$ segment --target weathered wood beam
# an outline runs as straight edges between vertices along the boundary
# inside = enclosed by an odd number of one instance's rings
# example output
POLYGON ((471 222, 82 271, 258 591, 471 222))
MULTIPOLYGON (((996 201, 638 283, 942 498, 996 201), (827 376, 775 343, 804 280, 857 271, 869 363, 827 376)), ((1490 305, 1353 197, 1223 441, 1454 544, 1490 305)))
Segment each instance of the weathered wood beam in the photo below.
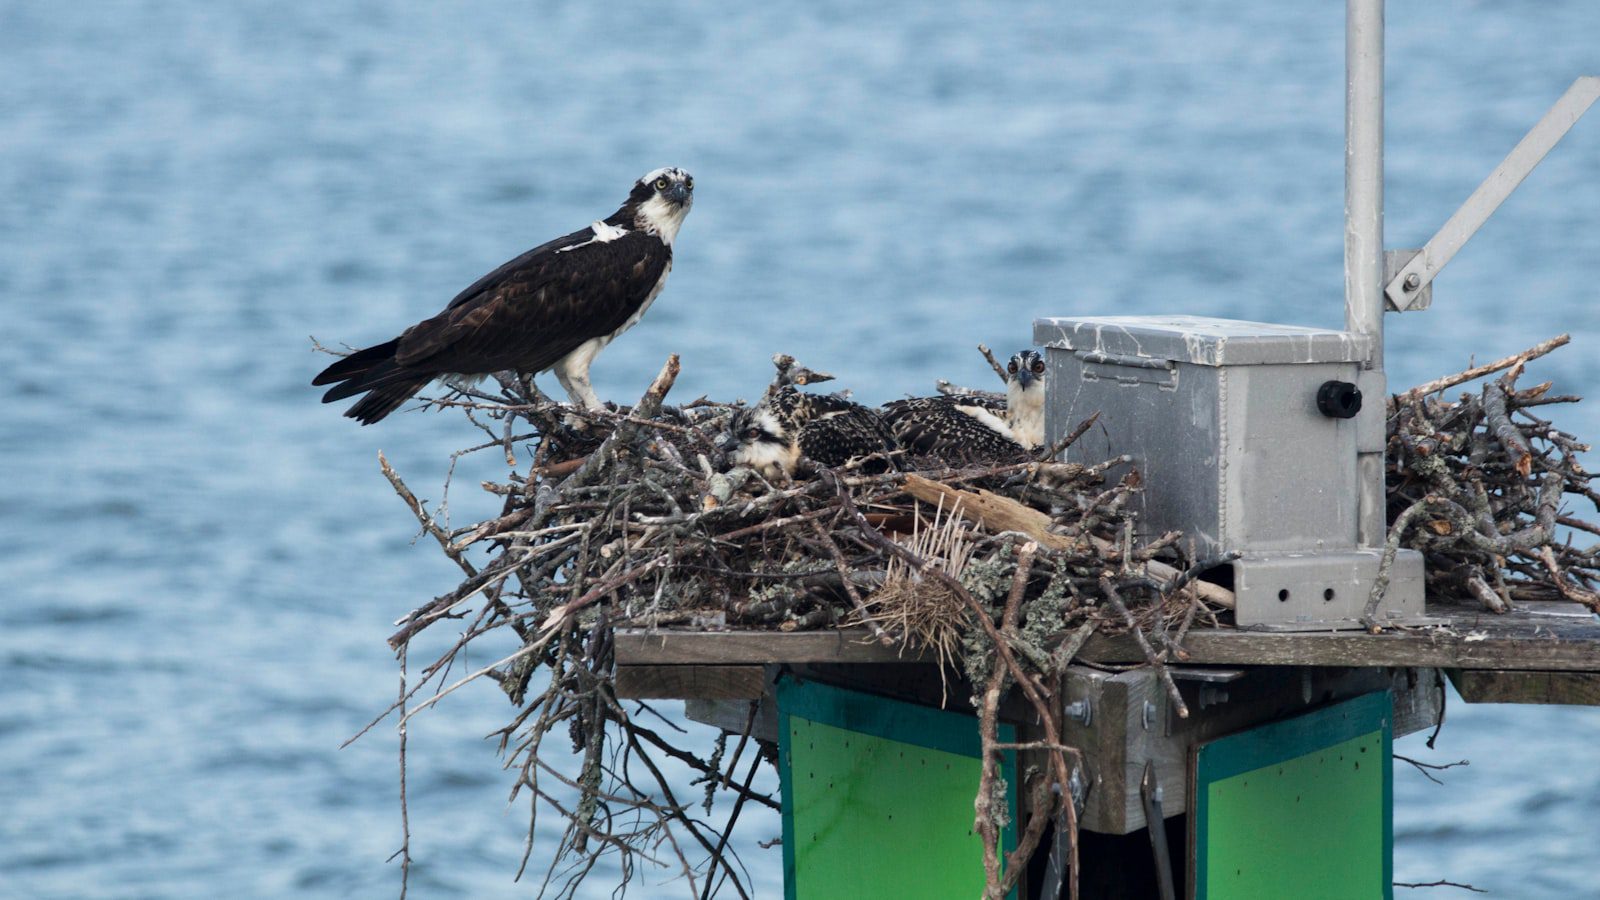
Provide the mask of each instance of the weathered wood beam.
POLYGON ((1450 670, 1449 677, 1464 700, 1469 703, 1554 704, 1600 706, 1600 672, 1578 672, 1484 670, 1450 670))
MULTIPOLYGON (((1389 666, 1473 669, 1600 672, 1600 623, 1536 621, 1513 614, 1457 622, 1453 628, 1370 634, 1359 632, 1299 633, 1248 632, 1229 629, 1191 631, 1183 640, 1190 665, 1389 666)), ((917 652, 878 645, 864 629, 842 629, 812 632, 727 632, 707 633, 631 630, 616 633, 617 659, 623 665, 752 665, 768 663, 836 663, 907 662, 921 659, 917 652)), ((1138 663, 1144 658, 1132 637, 1096 635, 1084 647, 1078 658, 1100 663, 1138 663)))
POLYGON ((914 651, 880 645, 865 628, 844 628, 805 632, 776 632, 756 631, 712 632, 617 630, 615 634, 616 655, 619 665, 754 665, 770 663, 877 663, 918 661, 921 657, 914 651))
POLYGON ((619 665, 616 672, 616 696, 629 699, 671 699, 692 698, 715 699, 760 699, 766 688, 763 665, 619 665))
MULTIPOLYGON (((1527 632, 1494 634, 1388 633, 1377 635, 1354 632, 1295 634, 1192 630, 1183 642, 1191 663, 1244 665, 1341 666, 1387 666, 1483 669, 1600 671, 1600 632, 1578 640, 1564 640, 1551 634, 1535 635, 1527 632)), ((1098 662, 1137 662, 1143 658, 1132 637, 1095 635, 1084 648, 1079 657, 1098 662)))

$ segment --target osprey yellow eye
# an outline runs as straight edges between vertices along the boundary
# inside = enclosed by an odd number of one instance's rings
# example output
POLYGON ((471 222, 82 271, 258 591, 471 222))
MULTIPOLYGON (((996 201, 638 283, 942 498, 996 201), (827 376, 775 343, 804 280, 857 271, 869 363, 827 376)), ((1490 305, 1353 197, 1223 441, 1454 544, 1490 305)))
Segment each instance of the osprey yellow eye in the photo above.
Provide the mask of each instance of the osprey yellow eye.
POLYGON ((1009 362, 1008 369, 1011 374, 1016 374, 1018 370, 1018 366, 1017 361, 1013 360, 1009 362))
POLYGON ((666 190, 670 183, 665 177, 657 179, 654 185, 657 190, 666 190))
POLYGON ((1045 365, 1042 360, 1035 360, 1032 365, 1032 370, 1036 373, 1044 373, 1045 365))

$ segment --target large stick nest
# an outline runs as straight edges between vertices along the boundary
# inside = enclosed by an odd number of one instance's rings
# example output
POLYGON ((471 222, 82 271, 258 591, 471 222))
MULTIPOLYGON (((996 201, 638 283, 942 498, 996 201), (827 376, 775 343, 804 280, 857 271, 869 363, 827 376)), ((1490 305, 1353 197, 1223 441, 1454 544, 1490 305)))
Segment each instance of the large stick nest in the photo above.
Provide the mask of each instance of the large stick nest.
MULTIPOLYGON (((641 861, 678 870, 693 894, 750 891, 728 838, 744 804, 777 802, 748 788, 771 747, 752 751, 747 775, 736 774, 749 732, 727 760, 722 741, 704 758, 660 736, 614 696, 612 635, 618 627, 799 630, 859 625, 876 640, 930 655, 969 691, 993 751, 993 703, 1002 689, 1020 688, 1050 735, 1058 735, 1051 685, 1095 630, 1132 631, 1181 715, 1188 714, 1162 663, 1184 657, 1183 638, 1192 626, 1228 627, 1232 594, 1198 576, 1228 559, 1194 559, 1179 532, 1138 540, 1129 501, 1143 488, 1125 457, 1090 466, 1054 463, 1065 441, 1029 460, 982 466, 918 458, 889 473, 812 467, 791 481, 769 482, 749 469, 729 469, 718 442, 739 406, 700 399, 673 408, 664 403, 679 370, 674 356, 633 408, 579 413, 542 395, 529 379, 500 378, 498 392, 458 391, 432 405, 460 408, 488 439, 462 453, 504 451, 508 474, 483 489, 504 498, 499 516, 451 530, 441 525, 386 463, 385 475, 465 576, 460 585, 406 615, 388 642, 402 655, 419 633, 443 620, 457 621, 461 637, 392 706, 406 719, 473 678, 493 678, 519 711, 498 736, 516 787, 566 820, 566 836, 551 853, 546 889, 570 894, 601 857, 614 854, 626 880, 641 861), (667 758, 701 773, 707 813, 717 797, 732 802, 732 812, 716 828, 675 796, 658 762, 667 758), (443 676, 469 645, 510 632, 519 650, 445 688, 443 676), (544 739, 559 729, 569 738, 550 748, 544 739), (434 693, 419 706, 412 701, 431 683, 434 693), (554 763, 578 757, 576 773, 554 763)), ((1468 594, 1499 611, 1522 599, 1562 597, 1597 607, 1595 550, 1571 547, 1556 526, 1600 531, 1559 509, 1565 494, 1597 501, 1576 455, 1587 448, 1532 411, 1568 399, 1514 385, 1526 362, 1565 342, 1564 336, 1506 360, 1425 385, 1389 399, 1389 548, 1412 547, 1426 554, 1430 593, 1468 594), (1452 403, 1438 392, 1506 368, 1509 373, 1452 403)), ((988 858, 991 896, 1003 896, 1037 843, 1047 815, 1072 815, 1062 797, 1074 753, 1047 740, 1048 765, 1025 776, 1038 809, 1004 868, 988 858)), ((828 378, 780 357, 778 380, 794 385, 828 378)), ((998 834, 993 810, 1005 804, 981 802, 977 825, 984 836, 998 834)), ((979 791, 997 791, 991 766, 979 791)))

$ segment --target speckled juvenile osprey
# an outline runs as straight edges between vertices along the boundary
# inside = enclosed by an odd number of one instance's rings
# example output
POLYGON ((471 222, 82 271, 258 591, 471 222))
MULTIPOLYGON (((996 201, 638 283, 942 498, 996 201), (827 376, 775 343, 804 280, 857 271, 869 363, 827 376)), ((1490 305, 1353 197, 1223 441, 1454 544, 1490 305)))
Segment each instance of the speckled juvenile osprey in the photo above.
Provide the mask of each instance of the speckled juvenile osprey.
POLYGON ((883 414, 901 447, 914 454, 928 454, 951 460, 1003 460, 1020 456, 1024 450, 1036 449, 1043 443, 1043 419, 1045 362, 1038 352, 1027 348, 1011 357, 1007 370, 1007 391, 1005 396, 980 394, 914 398, 885 403, 883 414))
POLYGON ((862 457, 882 456, 883 462, 873 468, 887 468, 896 446, 892 435, 876 411, 838 396, 807 394, 787 385, 770 389, 757 406, 739 412, 734 418, 722 447, 732 464, 752 468, 768 479, 793 475, 801 457, 833 468, 862 457))
POLYGON ((322 398, 328 403, 363 393, 367 395, 344 414, 367 425, 381 420, 438 376, 480 376, 509 369, 530 375, 553 369, 574 404, 591 409, 602 408, 587 375, 592 360, 607 344, 636 323, 660 293, 672 266, 673 242, 693 200, 694 178, 679 168, 661 168, 642 176, 617 212, 585 228, 539 246, 502 265, 457 295, 442 312, 405 330, 398 338, 359 351, 329 366, 312 381, 314 385, 335 384, 322 398))

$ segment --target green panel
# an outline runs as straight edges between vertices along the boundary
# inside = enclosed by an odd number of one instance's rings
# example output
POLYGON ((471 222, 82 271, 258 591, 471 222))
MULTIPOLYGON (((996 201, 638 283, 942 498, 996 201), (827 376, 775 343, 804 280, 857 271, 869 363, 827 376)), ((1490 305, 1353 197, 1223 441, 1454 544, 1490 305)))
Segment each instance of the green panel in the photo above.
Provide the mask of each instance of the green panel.
MULTIPOLYGON (((783 800, 786 894, 788 898, 861 897, 976 897, 983 885, 982 844, 973 829, 974 798, 981 773, 976 718, 792 679, 779 682, 780 760, 783 800)), ((1014 753, 1007 753, 1004 771, 1010 790, 1012 820, 1016 818, 1014 753)), ((1014 825, 1006 829, 1003 846, 1014 847, 1014 825)), ((1014 741, 1013 729, 1002 725, 1000 740, 1014 741)))
POLYGON ((1197 753, 1195 829, 1195 898, 1354 898, 1392 897, 1392 708, 1390 694, 1380 691, 1306 715, 1220 739, 1202 747, 1197 753))

